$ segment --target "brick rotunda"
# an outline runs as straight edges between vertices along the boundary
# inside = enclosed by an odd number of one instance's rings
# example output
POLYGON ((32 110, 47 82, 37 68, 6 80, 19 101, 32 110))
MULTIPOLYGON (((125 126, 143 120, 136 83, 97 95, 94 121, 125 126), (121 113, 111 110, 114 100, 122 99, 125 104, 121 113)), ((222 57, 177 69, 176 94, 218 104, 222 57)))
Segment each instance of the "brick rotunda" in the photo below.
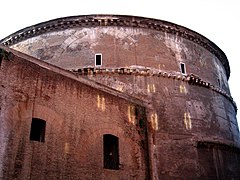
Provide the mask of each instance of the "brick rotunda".
POLYGON ((207 38, 187 28, 165 21, 141 17, 114 15, 88 15, 62 18, 45 22, 28 27, 14 33, 0 41, 0 179, 63 179, 104 179, 108 180, 121 179, 138 179, 162 179, 240 179, 240 146, 239 131, 236 118, 237 107, 232 98, 229 90, 228 81, 230 74, 230 68, 227 58, 222 50, 207 38))

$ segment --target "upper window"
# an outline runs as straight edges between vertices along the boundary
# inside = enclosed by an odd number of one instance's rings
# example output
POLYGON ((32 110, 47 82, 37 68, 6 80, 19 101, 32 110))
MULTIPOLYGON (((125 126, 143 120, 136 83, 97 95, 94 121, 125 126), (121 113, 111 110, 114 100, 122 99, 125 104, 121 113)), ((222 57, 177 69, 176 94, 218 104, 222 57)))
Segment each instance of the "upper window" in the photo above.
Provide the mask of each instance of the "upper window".
POLYGON ((185 63, 182 63, 181 61, 180 66, 181 72, 182 74, 186 74, 186 70, 185 63))
POLYGON ((102 66, 102 54, 98 53, 99 54, 95 54, 95 66, 102 66))
POLYGON ((105 134, 103 137, 104 155, 104 168, 109 169, 113 169, 118 170, 119 168, 119 138, 113 135, 109 134, 105 134))
POLYGON ((221 87, 221 83, 219 77, 217 80, 218 82, 218 86, 221 87))
POLYGON ((43 119, 33 118, 32 120, 31 127, 30 136, 30 140, 35 141, 44 142, 45 140, 45 135, 46 121, 42 120, 43 119))

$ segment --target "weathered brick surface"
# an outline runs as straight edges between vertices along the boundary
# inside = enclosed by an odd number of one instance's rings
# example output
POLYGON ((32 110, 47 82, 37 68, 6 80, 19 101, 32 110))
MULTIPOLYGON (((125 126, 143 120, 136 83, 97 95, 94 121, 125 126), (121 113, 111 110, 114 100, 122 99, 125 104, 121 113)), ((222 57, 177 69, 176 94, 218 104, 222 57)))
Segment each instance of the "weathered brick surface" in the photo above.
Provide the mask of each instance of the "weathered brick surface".
MULTIPOLYGON (((221 51, 205 38, 185 28, 185 34, 193 33, 194 37, 190 37, 181 33, 182 26, 177 28, 178 33, 166 30, 153 29, 149 22, 149 29, 142 25, 127 25, 127 22, 109 22, 101 21, 98 27, 93 19, 92 25, 70 27, 50 31, 27 38, 20 42, 12 43, 10 47, 29 55, 62 68, 61 69, 14 51, 15 57, 13 61, 3 60, 1 66, 1 124, 0 175, 5 178, 29 179, 161 179, 240 179, 240 164, 240 140, 236 117, 236 108, 231 98, 227 98, 224 93, 230 94, 227 81, 229 74, 228 63, 221 51), (158 77, 152 74, 110 73, 106 72, 93 74, 70 72, 62 69, 73 70, 85 67, 94 67, 94 58, 96 53, 103 53, 103 64, 101 68, 116 68, 127 67, 138 69, 148 68, 167 73, 158 77), (119 137, 120 149, 120 170, 108 170, 103 168, 103 134, 112 134, 119 137), (32 117, 40 118, 47 121, 46 142, 42 143, 29 141, 29 133, 32 117), (193 83, 180 73, 179 62, 185 63, 187 74, 192 74, 211 84, 211 87, 193 83), (216 90, 216 87, 224 92, 216 90)), ((148 24, 146 18, 142 24, 148 24)))
POLYGON ((228 85, 226 75, 223 66, 217 58, 207 50, 191 41, 187 40, 176 35, 168 34, 157 31, 149 30, 138 28, 132 28, 124 27, 120 28, 116 27, 97 27, 93 28, 77 28, 65 30, 57 32, 50 32, 24 41, 16 44, 11 47, 22 52, 66 69, 77 69, 83 67, 95 65, 95 53, 103 53, 103 67, 122 67, 137 66, 152 67, 168 71, 174 71, 179 72, 179 62, 185 62, 187 73, 193 73, 201 76, 202 79, 211 82, 215 85, 219 86, 218 79, 222 88, 228 91, 228 85), (61 37, 61 41, 57 40, 61 37))
POLYGON ((130 102, 126 100, 97 89, 34 64, 16 56, 13 61, 4 61, 1 66, 1 156, 1 179, 120 179, 145 179, 148 175, 148 166, 148 158, 145 152, 145 144, 141 145, 141 141, 147 141, 145 135, 139 134, 137 126, 130 123, 128 119, 128 107, 133 106, 144 111, 139 105, 130 102), (116 135, 119 139, 120 162, 121 164, 120 170, 103 170, 103 134, 111 134, 116 135), (46 134, 44 143, 29 141, 31 121, 33 117, 46 120, 46 134))

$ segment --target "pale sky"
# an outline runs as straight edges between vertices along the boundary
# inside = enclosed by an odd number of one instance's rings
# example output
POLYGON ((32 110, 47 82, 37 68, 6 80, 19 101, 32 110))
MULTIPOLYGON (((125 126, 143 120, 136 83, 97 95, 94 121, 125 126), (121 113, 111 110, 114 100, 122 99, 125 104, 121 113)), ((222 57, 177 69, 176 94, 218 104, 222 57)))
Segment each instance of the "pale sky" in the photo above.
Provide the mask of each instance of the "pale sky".
MULTIPOLYGON (((28 0, 3 0, 0 4, 0 39, 1 39, 25 27, 49 20, 61 17, 77 15, 100 14, 115 14, 140 16, 159 19, 169 21, 184 26, 197 32, 208 38, 224 51, 229 60, 231 71, 229 82, 231 93, 240 110, 240 93, 237 92, 240 90, 240 83, 239 79, 240 71, 240 58, 239 60, 240 49, 238 45, 240 42, 240 0, 156 0, 70 0, 66 1, 60 0, 42 0, 38 1, 28 0)), ((240 112, 237 113, 238 122, 240 125, 240 112)))

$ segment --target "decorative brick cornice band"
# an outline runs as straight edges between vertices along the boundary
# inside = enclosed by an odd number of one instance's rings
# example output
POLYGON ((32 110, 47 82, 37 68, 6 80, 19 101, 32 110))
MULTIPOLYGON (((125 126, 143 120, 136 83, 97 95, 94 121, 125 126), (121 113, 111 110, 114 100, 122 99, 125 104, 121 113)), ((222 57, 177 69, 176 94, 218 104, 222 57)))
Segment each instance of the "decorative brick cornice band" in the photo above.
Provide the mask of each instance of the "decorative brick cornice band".
MULTIPOLYGON (((123 74, 127 75, 146 76, 153 76, 169 78, 187 82, 191 85, 196 85, 211 89, 211 90, 216 92, 222 95, 226 98, 232 103, 234 107, 236 112, 237 112, 237 106, 235 102, 231 96, 227 92, 222 89, 218 87, 216 87, 210 83, 203 80, 198 76, 193 74, 184 75, 179 73, 180 72, 168 72, 161 70, 153 68, 147 67, 131 67, 111 68, 104 68, 98 67, 100 68, 92 67, 85 67, 87 68, 82 68, 75 70, 70 70, 74 73, 80 75, 90 75, 103 74, 108 75, 119 74, 119 75, 123 74)), ((1 48, 0 49, 0 66, 3 59, 8 60, 13 60, 15 55, 11 52, 9 50, 9 52, 1 48)))
POLYGON ((201 141, 200 141, 198 141, 196 146, 197 148, 212 149, 219 149, 227 151, 234 152, 240 154, 240 150, 239 147, 238 147, 233 144, 225 144, 218 142, 201 141))
POLYGON ((198 76, 193 74, 184 75, 176 72, 168 72, 161 70, 150 68, 124 68, 126 67, 118 68, 103 68, 87 67, 85 68, 81 68, 76 70, 72 70, 72 72, 73 72, 80 75, 98 75, 96 74, 109 75, 118 74, 142 76, 154 76, 174 79, 187 82, 191 85, 195 85, 211 89, 213 91, 218 93, 222 95, 226 98, 232 103, 234 107, 236 112, 237 112, 237 106, 235 102, 231 96, 224 90, 219 87, 216 87, 210 83, 203 80, 198 76))
POLYGON ((34 25, 23 29, 16 32, 1 40, 0 39, 0 43, 6 46, 10 46, 30 38, 46 33, 55 31, 59 31, 71 28, 80 27, 86 27, 109 26, 132 27, 139 28, 152 29, 158 31, 164 32, 177 35, 181 37, 189 40, 203 47, 215 55, 221 62, 225 68, 227 77, 228 79, 230 75, 230 69, 228 61, 226 56, 222 50, 218 46, 208 39, 200 34, 182 26, 171 23, 166 21, 148 18, 138 17, 133 16, 111 15, 88 15, 86 16, 75 16, 56 19, 34 25))

